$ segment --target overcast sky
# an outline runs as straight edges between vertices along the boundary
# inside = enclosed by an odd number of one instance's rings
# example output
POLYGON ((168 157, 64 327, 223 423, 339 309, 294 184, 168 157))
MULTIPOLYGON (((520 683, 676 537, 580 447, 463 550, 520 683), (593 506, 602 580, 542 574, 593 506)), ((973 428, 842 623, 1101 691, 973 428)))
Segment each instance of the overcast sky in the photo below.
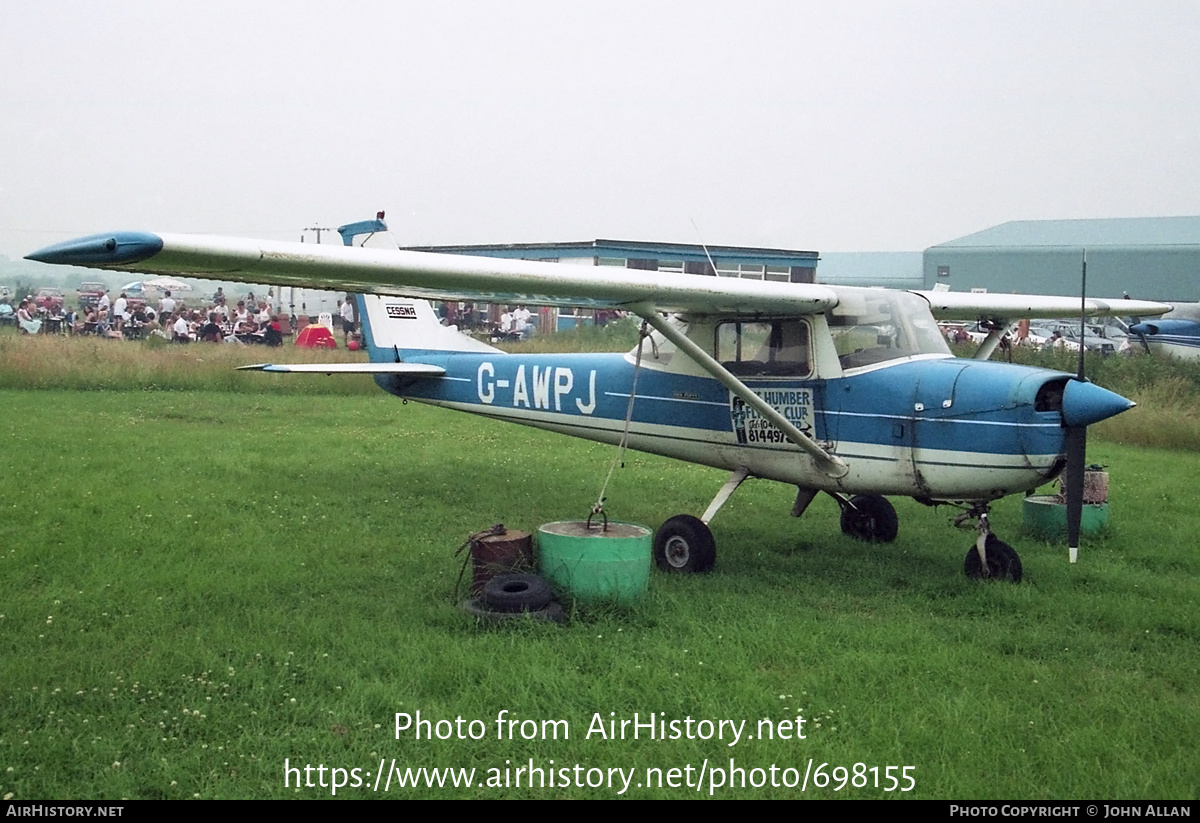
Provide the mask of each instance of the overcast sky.
POLYGON ((335 226, 387 210, 389 226, 403 244, 549 241, 606 238, 757 245, 825 251, 915 250, 1012 219, 1200 215, 1200 2, 612 2, 170 2, 105 2, 6 2, 0 34, 0 253, 14 257, 68 237, 116 229, 179 231, 295 239, 307 225, 335 226))

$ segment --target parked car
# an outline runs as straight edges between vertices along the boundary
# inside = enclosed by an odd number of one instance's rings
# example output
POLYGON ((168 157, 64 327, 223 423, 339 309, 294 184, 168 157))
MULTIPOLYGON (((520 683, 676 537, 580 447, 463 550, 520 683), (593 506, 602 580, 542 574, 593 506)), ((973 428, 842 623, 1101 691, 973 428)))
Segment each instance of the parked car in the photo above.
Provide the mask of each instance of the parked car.
POLYGON ((95 282, 83 282, 77 290, 78 296, 78 303, 80 310, 85 311, 96 306, 101 296, 107 292, 108 288, 105 283, 95 282))
POLYGON ((56 288, 48 287, 40 287, 35 294, 35 302, 39 309, 53 314, 57 314, 64 304, 64 297, 62 291, 56 288))
MULTIPOLYGON (((1078 321, 1061 320, 1057 321, 1039 322, 1030 326, 1030 339, 1036 346, 1055 345, 1077 352, 1080 347, 1080 330, 1078 321), (1054 342, 1053 337, 1056 331, 1061 342, 1054 342)), ((1083 338, 1083 346, 1089 351, 1107 355, 1115 353, 1119 344, 1114 341, 1098 336, 1088 328, 1083 338)))

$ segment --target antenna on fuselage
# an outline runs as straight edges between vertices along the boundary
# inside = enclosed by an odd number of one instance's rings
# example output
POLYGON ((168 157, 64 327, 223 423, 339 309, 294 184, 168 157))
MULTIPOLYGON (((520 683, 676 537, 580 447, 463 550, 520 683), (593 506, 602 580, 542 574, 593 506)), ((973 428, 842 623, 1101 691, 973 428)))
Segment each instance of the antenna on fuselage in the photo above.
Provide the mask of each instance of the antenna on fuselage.
POLYGON ((697 237, 704 252, 711 268, 714 276, 718 275, 715 264, 703 239, 694 218, 689 218, 696 232, 697 237))

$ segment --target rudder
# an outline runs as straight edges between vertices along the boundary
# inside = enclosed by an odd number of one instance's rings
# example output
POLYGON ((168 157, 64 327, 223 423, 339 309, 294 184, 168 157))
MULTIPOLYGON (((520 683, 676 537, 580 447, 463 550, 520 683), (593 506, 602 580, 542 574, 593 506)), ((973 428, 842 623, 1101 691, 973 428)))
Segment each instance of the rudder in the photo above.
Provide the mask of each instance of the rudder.
POLYGON ((414 353, 447 352, 497 352, 495 348, 458 332, 455 328, 442 326, 430 303, 426 300, 374 295, 358 295, 357 302, 365 342, 372 362, 386 362, 395 359, 396 351, 414 353))

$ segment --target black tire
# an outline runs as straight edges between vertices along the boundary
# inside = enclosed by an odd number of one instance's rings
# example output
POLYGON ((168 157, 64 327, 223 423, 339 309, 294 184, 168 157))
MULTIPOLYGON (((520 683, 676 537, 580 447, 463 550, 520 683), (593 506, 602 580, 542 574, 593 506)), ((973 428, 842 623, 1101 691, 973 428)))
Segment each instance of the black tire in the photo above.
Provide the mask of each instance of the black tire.
MULTIPOLYGON (((1017 584, 1022 580, 1023 570, 1019 556, 1013 548, 989 533, 985 543, 985 549, 987 557, 988 574, 986 579, 997 580, 1008 579, 1017 584)), ((972 545, 964 559, 964 574, 973 579, 984 579, 983 570, 976 547, 972 545)))
POLYGON ((552 600, 552 593, 548 584, 543 578, 532 574, 515 573, 495 576, 484 585, 481 598, 485 606, 494 611, 510 613, 525 611, 538 611, 545 608, 552 600))
POLYGON ((513 612, 504 612, 492 610, 479 598, 471 598, 460 603, 460 608, 468 614, 480 620, 492 623, 503 623, 509 621, 526 619, 536 621, 544 621, 562 624, 567 622, 567 616, 562 606, 558 603, 553 601, 541 610, 513 612))
POLYGON ((660 570, 675 573, 697 573, 711 570, 715 562, 715 541, 710 530, 702 521, 692 515, 678 515, 665 522, 656 533, 653 548, 654 560, 660 570))
POLYGON ((863 541, 882 542, 894 542, 898 533, 898 517, 892 504, 882 495, 870 494, 853 496, 848 505, 844 506, 841 513, 841 530, 847 535, 863 541))

